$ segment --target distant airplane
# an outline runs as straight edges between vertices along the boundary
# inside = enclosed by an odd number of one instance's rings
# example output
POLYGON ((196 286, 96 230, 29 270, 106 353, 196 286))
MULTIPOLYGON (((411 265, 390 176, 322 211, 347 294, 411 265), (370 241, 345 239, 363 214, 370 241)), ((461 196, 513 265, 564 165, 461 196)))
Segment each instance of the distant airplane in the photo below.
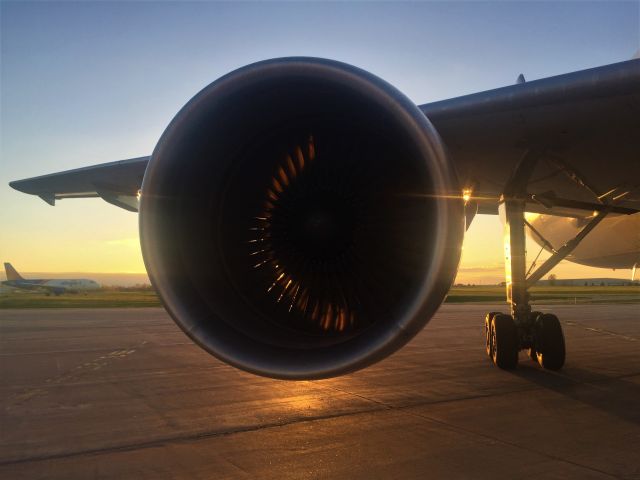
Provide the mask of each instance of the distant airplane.
POLYGON ((11 182, 13 189, 38 196, 51 205, 63 198, 97 197, 139 215, 142 252, 149 276, 174 321, 199 345, 223 361, 250 372, 283 379, 311 379, 331 377, 364 368, 401 348, 425 326, 444 300, 456 274, 465 230, 477 214, 500 214, 504 221, 505 283, 510 312, 489 312, 484 319, 486 353, 499 368, 516 368, 520 349, 546 369, 559 370, 565 362, 565 341, 558 317, 532 309, 528 290, 563 260, 602 267, 634 269, 640 262, 640 58, 529 82, 521 74, 513 85, 418 106, 384 80, 353 66, 325 59, 298 57, 267 60, 243 67, 211 83, 190 100, 167 127, 151 155, 11 182), (526 233, 551 254, 544 262, 527 264, 526 233))
POLYGON ((1 282, 2 285, 20 289, 33 290, 45 290, 56 295, 75 292, 99 289, 100 285, 95 281, 88 279, 24 279, 15 269, 11 264, 5 262, 4 264, 7 280, 1 282))

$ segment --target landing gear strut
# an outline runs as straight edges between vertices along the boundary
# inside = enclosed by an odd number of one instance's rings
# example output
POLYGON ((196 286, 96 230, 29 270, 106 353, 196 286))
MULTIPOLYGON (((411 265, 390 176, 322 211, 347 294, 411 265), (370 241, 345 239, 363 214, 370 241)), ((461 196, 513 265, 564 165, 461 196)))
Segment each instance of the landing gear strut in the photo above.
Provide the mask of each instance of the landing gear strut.
MULTIPOLYGON (((589 232, 611 211, 615 211, 615 207, 603 202, 601 197, 596 196, 598 203, 588 204, 595 214, 579 234, 557 250, 552 247, 525 219, 525 209, 527 202, 541 201, 527 192, 527 185, 538 161, 544 153, 540 151, 529 151, 520 161, 505 188, 500 207, 505 218, 505 268, 507 301, 511 307, 511 313, 489 312, 485 318, 486 351, 488 355, 497 366, 504 369, 511 369, 517 367, 519 350, 528 349, 530 358, 546 369, 559 370, 565 363, 565 343, 561 325, 557 317, 552 314, 532 311, 529 301, 529 288, 545 275, 572 251, 589 232), (530 274, 526 267, 526 226, 530 227, 534 234, 538 235, 553 253, 550 258, 530 274)), ((544 197, 544 207, 552 208, 547 198, 552 198, 556 205, 569 205, 570 201, 552 197, 544 197)), ((568 175, 585 187, 586 183, 574 171, 567 171, 568 175)))

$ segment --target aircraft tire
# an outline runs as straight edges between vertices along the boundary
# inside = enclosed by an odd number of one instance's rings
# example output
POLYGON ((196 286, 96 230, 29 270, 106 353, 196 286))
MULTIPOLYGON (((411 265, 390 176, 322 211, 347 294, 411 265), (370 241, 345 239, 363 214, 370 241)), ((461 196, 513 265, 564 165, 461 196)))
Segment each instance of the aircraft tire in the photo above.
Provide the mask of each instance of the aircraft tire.
POLYGON ((518 354, 519 348, 517 331, 515 323, 513 319, 510 315, 502 314, 498 314, 491 320, 492 329, 493 353, 492 358, 495 365, 503 369, 512 369, 516 367, 518 362, 518 354))
POLYGON ((564 337, 561 325, 557 317, 552 314, 543 314, 538 319, 536 323, 537 349, 537 362, 544 368, 550 370, 560 370, 564 364, 566 354, 564 337))
POLYGON ((492 330, 491 332, 493 318, 501 312, 489 312, 485 317, 484 325, 486 349, 486 352, 489 357, 492 358, 493 345, 492 340, 492 330))

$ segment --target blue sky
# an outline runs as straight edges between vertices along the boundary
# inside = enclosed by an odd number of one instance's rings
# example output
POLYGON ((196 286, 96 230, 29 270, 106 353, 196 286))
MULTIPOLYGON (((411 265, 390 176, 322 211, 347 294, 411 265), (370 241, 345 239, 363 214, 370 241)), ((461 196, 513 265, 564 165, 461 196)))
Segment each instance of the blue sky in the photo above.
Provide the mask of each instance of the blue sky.
MULTIPOLYGON (((629 59, 640 47, 640 2, 481 2, 343 3, 87 2, 1 2, 0 203, 7 208, 0 209, 0 255, 27 270, 54 271, 140 271, 142 265, 135 241, 137 231, 135 215, 113 208, 100 200, 64 201, 54 208, 12 190, 6 185, 9 180, 150 153, 163 130, 182 105, 201 88, 232 69, 257 60, 286 55, 322 56, 352 63, 386 79, 418 103, 451 97, 513 83, 521 71, 528 80, 629 59)), ((497 231, 496 260, 501 260, 501 232, 495 218, 478 221, 476 243, 482 248, 485 231, 497 231)))

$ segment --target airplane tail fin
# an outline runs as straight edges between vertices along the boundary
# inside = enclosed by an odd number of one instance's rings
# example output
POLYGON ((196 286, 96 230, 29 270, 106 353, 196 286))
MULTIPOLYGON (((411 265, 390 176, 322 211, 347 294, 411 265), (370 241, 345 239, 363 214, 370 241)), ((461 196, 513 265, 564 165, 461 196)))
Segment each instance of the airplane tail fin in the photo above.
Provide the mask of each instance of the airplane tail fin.
POLYGON ((23 278, 15 269, 10 263, 5 262, 4 264, 7 280, 23 280, 23 278))

